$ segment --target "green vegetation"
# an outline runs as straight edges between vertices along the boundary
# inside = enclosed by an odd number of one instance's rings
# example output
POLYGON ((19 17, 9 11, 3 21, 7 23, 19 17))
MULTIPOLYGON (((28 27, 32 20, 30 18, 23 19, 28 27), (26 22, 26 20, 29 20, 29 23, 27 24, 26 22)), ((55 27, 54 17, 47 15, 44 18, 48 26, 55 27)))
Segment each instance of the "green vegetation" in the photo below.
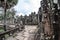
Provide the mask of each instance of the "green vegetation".
POLYGON ((3 27, 0 27, 0 32, 4 32, 4 31, 3 27))
POLYGON ((3 20, 3 15, 0 15, 0 20, 3 20))
MULTIPOLYGON (((17 4, 18 0, 7 0, 6 4, 7 8, 8 9, 9 9, 17 4)), ((4 6, 3 6, 5 1, 4 0, 0 0, 1 4, 0 2, 0 6, 4 8, 4 6)))

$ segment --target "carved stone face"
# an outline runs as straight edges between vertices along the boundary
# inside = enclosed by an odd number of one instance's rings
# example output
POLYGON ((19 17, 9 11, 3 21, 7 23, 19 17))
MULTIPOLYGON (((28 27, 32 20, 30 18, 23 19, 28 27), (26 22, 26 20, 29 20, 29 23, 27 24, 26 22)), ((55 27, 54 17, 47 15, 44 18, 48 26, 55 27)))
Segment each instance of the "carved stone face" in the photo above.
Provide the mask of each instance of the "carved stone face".
POLYGON ((53 2, 57 4, 58 2, 58 0, 53 0, 53 2))

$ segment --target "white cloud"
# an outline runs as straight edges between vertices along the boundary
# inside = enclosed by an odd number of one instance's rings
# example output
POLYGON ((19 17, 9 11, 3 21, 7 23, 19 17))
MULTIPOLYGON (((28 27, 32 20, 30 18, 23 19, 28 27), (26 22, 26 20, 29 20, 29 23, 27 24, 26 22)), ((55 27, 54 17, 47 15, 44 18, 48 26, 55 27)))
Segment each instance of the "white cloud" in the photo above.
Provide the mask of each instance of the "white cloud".
POLYGON ((31 4, 33 10, 31 10, 37 12, 39 7, 40 7, 40 1, 42 0, 30 0, 31 4))
POLYGON ((22 15, 25 15, 26 14, 29 15, 30 13, 35 11, 35 12, 38 12, 38 9, 40 7, 40 2, 41 0, 19 0, 17 5, 15 6, 15 8, 17 11, 20 12, 20 13, 18 13, 20 15, 22 14, 22 15), (25 1, 27 1, 26 3, 25 1), (22 13, 20 14, 20 13, 22 13))

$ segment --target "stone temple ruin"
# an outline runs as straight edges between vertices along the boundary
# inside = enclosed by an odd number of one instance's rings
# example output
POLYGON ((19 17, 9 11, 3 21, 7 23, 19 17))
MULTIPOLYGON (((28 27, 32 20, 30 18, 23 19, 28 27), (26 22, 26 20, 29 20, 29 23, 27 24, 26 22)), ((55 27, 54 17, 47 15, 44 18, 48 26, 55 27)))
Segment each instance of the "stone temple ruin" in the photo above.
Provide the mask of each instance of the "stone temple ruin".
POLYGON ((41 5, 39 9, 37 15, 36 12, 31 12, 31 14, 29 14, 29 16, 25 15, 25 16, 22 16, 22 15, 21 16, 17 16, 15 17, 15 12, 13 8, 12 11, 10 11, 10 7, 13 6, 12 4, 15 4, 16 5, 15 3, 16 3, 15 0, 14 1, 10 0, 6 2, 6 1, 3 0, 0 0, 0 27, 2 27, 2 29, 4 29, 4 31, 3 32, 0 32, 0 40, 60 40, 60 0, 41 0, 40 4, 41 5), (7 4, 7 2, 9 2, 10 1, 12 4, 7 4), (10 37, 6 38, 6 35, 8 35, 10 37), (3 4, 5 4, 4 6, 3 4), (11 1, 12 1, 12 2, 11 1), (6 7, 7 6, 7 7, 6 7), (7 9, 8 9, 8 10, 7 9), (2 14, 1 14, 2 13, 2 14), (16 35, 17 35, 17 36, 16 35), (16 37, 15 37, 16 36, 16 37))

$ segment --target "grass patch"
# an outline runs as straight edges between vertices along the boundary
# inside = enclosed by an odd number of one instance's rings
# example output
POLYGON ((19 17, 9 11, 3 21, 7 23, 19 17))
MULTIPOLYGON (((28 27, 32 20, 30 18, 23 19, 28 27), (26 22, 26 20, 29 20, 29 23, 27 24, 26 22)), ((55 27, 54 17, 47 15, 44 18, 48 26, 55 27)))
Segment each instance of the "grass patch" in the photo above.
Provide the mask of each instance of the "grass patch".
POLYGON ((0 32, 4 32, 3 28, 2 30, 1 28, 0 32))
POLYGON ((6 34, 5 37, 8 38, 9 36, 10 35, 6 34))
POLYGON ((4 32, 4 31, 3 27, 0 27, 0 32, 4 32))

